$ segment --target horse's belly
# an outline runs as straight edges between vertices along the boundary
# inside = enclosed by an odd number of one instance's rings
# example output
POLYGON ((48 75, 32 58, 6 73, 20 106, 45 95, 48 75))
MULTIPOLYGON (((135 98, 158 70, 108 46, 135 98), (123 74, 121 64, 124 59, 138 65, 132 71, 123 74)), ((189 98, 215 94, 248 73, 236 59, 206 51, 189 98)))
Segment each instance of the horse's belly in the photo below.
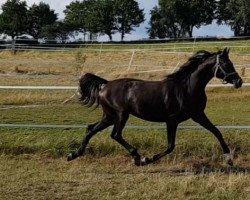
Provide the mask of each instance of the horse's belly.
POLYGON ((168 113, 164 110, 166 109, 159 109, 161 110, 156 109, 148 108, 150 109, 139 110, 141 111, 132 110, 131 113, 133 115, 144 120, 155 122, 166 122, 168 115, 168 113))

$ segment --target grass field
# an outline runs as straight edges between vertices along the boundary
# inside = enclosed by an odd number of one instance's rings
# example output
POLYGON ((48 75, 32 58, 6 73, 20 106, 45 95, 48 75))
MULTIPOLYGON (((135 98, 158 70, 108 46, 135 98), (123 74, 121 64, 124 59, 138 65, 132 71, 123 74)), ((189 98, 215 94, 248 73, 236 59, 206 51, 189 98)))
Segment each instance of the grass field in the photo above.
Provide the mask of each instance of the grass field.
POLYGON ((217 51, 222 49, 227 46, 232 48, 230 57, 237 68, 237 71, 242 75, 244 80, 249 82, 250 76, 250 53, 249 40, 243 41, 233 41, 222 43, 208 43, 200 42, 195 44, 191 42, 185 43, 176 43, 137 45, 87 45, 75 50, 59 52, 40 52, 34 51, 18 52, 14 55, 8 52, 0 52, 0 85, 21 85, 25 84, 34 85, 75 85, 76 81, 82 72, 93 72, 106 78, 111 79, 123 77, 127 77, 140 78, 148 80, 160 80, 167 74, 172 73, 174 69, 182 64, 195 52, 199 50, 217 51), (131 63, 132 52, 135 51, 133 58, 131 63), (144 71, 152 71, 149 73, 144 73, 144 71))
MULTIPOLYGON (((97 135, 90 143, 87 155, 72 162, 66 162, 67 154, 79 147, 85 129, 52 129, 0 128, 0 199, 80 199, 89 200, 101 199, 105 200, 120 199, 197 199, 212 200, 216 199, 245 200, 250 199, 250 149, 249 130, 221 130, 235 157, 233 167, 228 166, 223 162, 222 152, 217 140, 208 132, 204 130, 178 130, 176 148, 173 153, 163 158, 161 162, 142 167, 137 167, 132 164, 131 158, 125 150, 110 138, 110 128, 97 135)), ((79 66, 87 50, 83 53, 72 52, 60 53, 48 53, 26 52, 15 55, 0 52, 0 85, 76 85, 79 74, 78 69, 92 70, 109 79, 127 75, 115 75, 120 69, 113 68, 107 72, 107 68, 95 67, 90 59, 97 60, 100 55, 95 52, 89 53, 83 66, 79 66)), ((101 113, 100 109, 93 110, 84 108, 75 101, 65 104, 61 103, 74 94, 74 91, 32 91, 0 90, 0 122, 4 124, 58 124, 79 125, 92 123, 100 119, 101 113), (36 107, 21 107, 28 106, 36 105, 36 107)), ((206 112, 212 121, 217 125, 250 125, 250 93, 248 87, 237 90, 228 88, 226 89, 208 89, 208 103, 206 112)), ((150 156, 166 149, 166 129, 124 129, 124 136, 129 142, 138 148, 143 156, 150 156)), ((118 54, 108 52, 102 54, 102 60, 107 63, 120 61, 129 62, 130 57, 122 53, 118 54)), ((168 60, 162 61, 161 54, 152 54, 147 57, 149 64, 152 63, 169 65, 168 60)), ((131 125, 158 125, 131 117, 127 123, 131 125)), ((135 77, 147 79, 159 80, 164 74, 141 74, 135 77)), ((125 49, 132 48, 131 46, 108 46, 103 49, 125 49)), ((146 61, 145 55, 138 56, 137 65, 146 61)), ((215 47, 211 44, 206 47, 213 50, 228 44, 215 47)), ((237 43, 229 44, 233 46, 248 45, 248 43, 237 43)), ((237 49, 237 52, 246 53, 246 49, 237 49)), ((194 125, 190 120, 183 124, 194 125)), ((176 43, 169 47, 175 47, 180 44, 176 43)), ((159 44, 158 48, 168 48, 159 44)), ((244 61, 236 58, 239 64, 244 61)), ((95 46, 86 48, 90 51, 95 46)), ((149 45, 144 48, 154 48, 149 45)), ((202 44, 196 48, 203 48, 202 44)), ((174 62, 178 60, 173 56, 174 62)), ((138 50, 143 47, 137 46, 138 50)))

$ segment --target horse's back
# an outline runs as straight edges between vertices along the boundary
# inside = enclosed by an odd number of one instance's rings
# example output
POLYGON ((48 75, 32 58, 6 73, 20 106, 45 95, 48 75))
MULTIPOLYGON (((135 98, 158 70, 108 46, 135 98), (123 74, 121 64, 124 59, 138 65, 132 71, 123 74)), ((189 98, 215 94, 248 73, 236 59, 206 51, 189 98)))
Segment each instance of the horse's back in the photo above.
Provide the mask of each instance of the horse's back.
POLYGON ((99 93, 99 101, 100 103, 106 111, 112 113, 123 112, 134 115, 140 118, 151 121, 166 121, 167 117, 172 113, 176 112, 175 109, 177 101, 171 93, 173 93, 173 84, 160 81, 146 81, 134 79, 116 79, 118 80, 109 81, 103 89, 99 93))

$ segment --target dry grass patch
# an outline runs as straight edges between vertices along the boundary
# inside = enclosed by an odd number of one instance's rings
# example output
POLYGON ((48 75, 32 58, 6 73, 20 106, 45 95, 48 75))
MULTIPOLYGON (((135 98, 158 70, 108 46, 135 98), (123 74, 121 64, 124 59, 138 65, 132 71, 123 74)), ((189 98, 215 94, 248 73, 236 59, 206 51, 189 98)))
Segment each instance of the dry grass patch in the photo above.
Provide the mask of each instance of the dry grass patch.
POLYGON ((250 178, 249 171, 244 172, 240 171, 225 172, 220 171, 221 167, 217 166, 218 171, 203 172, 195 174, 193 169, 188 166, 185 167, 186 174, 172 174, 181 167, 172 163, 161 162, 160 164, 143 167, 134 167, 126 158, 118 156, 114 157, 107 157, 96 160, 88 157, 80 159, 69 163, 62 159, 50 159, 45 157, 29 156, 24 156, 12 157, 1 155, 0 174, 0 194, 3 199, 84 199, 92 200, 97 199, 105 200, 120 199, 204 199, 235 199, 249 199, 250 178), (123 163, 121 160, 127 160, 123 163))
MULTIPOLYGON (((84 49, 78 49, 67 52, 38 52, 34 51, 26 52, 19 52, 15 55, 7 52, 0 52, 0 69, 2 76, 12 74, 21 75, 25 74, 30 76, 39 75, 58 75, 58 78, 68 80, 68 75, 74 76, 78 77, 81 73, 91 72, 102 76, 108 79, 120 78, 129 76, 130 77, 151 80, 158 80, 162 79, 164 75, 172 73, 174 69, 181 65, 190 57, 192 53, 171 53, 159 51, 151 51, 147 50, 143 51, 135 51, 132 62, 131 63, 132 51, 119 51, 119 49, 114 51, 94 51, 84 49), (153 71, 149 73, 145 73, 142 71, 153 71)), ((250 63, 250 56, 242 54, 232 54, 231 59, 235 65, 239 65, 238 70, 241 75, 248 81, 250 74, 250 69, 242 66, 242 65, 250 63)))

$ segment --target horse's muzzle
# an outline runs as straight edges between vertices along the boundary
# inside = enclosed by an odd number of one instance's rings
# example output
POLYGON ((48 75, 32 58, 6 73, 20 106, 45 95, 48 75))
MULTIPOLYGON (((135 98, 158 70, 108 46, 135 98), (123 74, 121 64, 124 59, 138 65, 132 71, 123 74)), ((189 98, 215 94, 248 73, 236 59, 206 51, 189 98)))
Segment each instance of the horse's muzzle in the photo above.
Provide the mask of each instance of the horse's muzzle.
POLYGON ((243 82, 241 78, 235 80, 234 79, 233 84, 235 88, 240 88, 242 86, 243 82))

